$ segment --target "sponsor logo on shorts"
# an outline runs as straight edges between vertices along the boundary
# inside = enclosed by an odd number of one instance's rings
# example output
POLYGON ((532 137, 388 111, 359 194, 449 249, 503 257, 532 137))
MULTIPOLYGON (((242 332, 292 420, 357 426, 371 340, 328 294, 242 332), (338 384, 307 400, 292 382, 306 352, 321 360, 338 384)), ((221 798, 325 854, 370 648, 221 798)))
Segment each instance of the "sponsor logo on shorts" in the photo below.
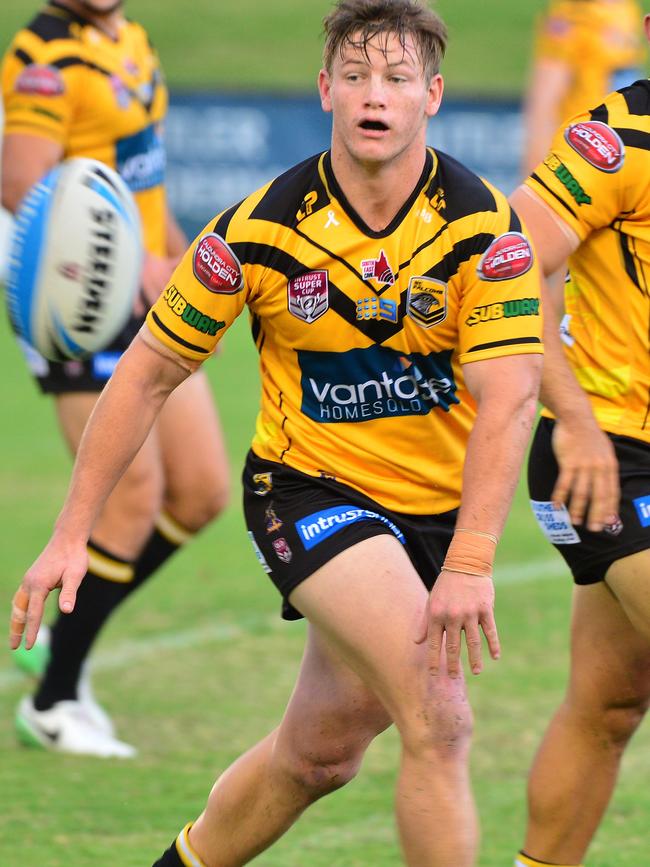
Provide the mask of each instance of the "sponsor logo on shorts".
POLYGON ((580 537, 571 523, 568 511, 565 505, 558 506, 550 501, 542 501, 530 500, 534 515, 542 531, 552 544, 559 545, 580 543, 580 537))
POLYGON ((650 493, 633 501, 641 526, 645 527, 650 526, 650 493))
POLYGON ((407 296, 407 315, 423 328, 429 328, 444 321, 447 315, 447 284, 432 278, 420 276, 410 278, 407 296))
POLYGON ((395 282, 395 275, 383 248, 376 259, 367 259, 361 261, 361 266, 363 278, 367 280, 375 279, 382 287, 382 292, 395 282))
POLYGON ((65 91, 65 85, 63 77, 60 71, 52 66, 36 64, 30 64, 25 67, 16 80, 14 87, 15 91, 22 94, 54 97, 62 95, 65 91))
POLYGON ((405 545, 405 538, 397 525, 385 516, 372 510, 361 508, 351 505, 343 505, 313 513, 298 520, 295 524, 299 536, 306 550, 311 549, 346 526, 361 521, 371 520, 378 521, 387 526, 401 543, 405 545))
POLYGON ((499 320, 503 318, 513 318, 525 316, 539 316, 540 299, 536 298, 519 298, 475 307, 467 318, 465 324, 471 327, 480 323, 491 321, 499 320))
POLYGON ((425 415, 434 410, 449 411, 451 405, 459 403, 451 362, 451 350, 426 355, 414 353, 407 356, 383 346, 374 346, 364 349, 354 349, 341 353, 298 350, 297 355, 301 373, 302 398, 301 411, 314 421, 321 423, 354 423, 383 418, 417 415, 425 415))
POLYGON ((255 486, 254 493, 259 496, 265 496, 272 491, 273 486, 272 483, 272 473, 269 472, 265 473, 253 474, 253 482, 255 486))
POLYGON ((219 330, 225 327, 225 322, 211 318, 190 304, 181 294, 174 285, 170 285, 165 290, 163 296, 167 304, 174 314, 179 317, 189 326, 198 332, 212 336, 215 336, 219 330))
POLYGON ((267 574, 272 571, 264 555, 258 545, 254 537, 254 534, 250 531, 248 531, 248 535, 250 540, 259 563, 267 574))
POLYGON ((480 278, 487 281, 498 281, 516 278, 528 272, 533 265, 533 253, 528 240, 524 235, 518 232, 508 232, 496 238, 490 245, 480 260, 477 271, 480 278))
POLYGON ((287 284, 288 300, 288 308, 290 313, 297 318, 309 324, 320 318, 329 308, 328 274, 327 270, 317 270, 298 275, 290 279, 287 284))
POLYGON ((291 561, 293 556, 292 551, 285 538, 272 540, 272 545, 275 551, 276 555, 282 562, 287 563, 291 561))
POLYGON ((116 164, 117 170, 132 191, 137 192, 163 185, 166 163, 165 153, 160 135, 153 124, 136 134, 119 139, 116 144, 116 164))
POLYGON ((589 121, 575 124, 568 127, 564 134, 565 139, 572 148, 591 165, 601 171, 609 173, 617 172, 623 166, 625 155, 624 145, 617 132, 605 123, 598 121, 589 121))
POLYGON ((564 163, 556 156, 556 155, 551 154, 544 160, 544 164, 558 179, 566 188, 569 193, 580 207, 583 204, 591 204, 592 200, 591 196, 584 190, 578 181, 564 163))
POLYGON ((208 233, 200 239, 195 249, 193 260, 193 269, 195 277, 210 291, 219 294, 237 294, 244 286, 241 264, 227 243, 217 233, 208 233))
POLYGON ((102 352, 95 354, 92 358, 92 374, 95 379, 102 380, 108 380, 114 371, 120 358, 122 353, 118 352, 102 352))
POLYGON ((273 507, 273 503, 270 503, 265 512, 265 520, 266 532, 269 534, 279 531, 283 526, 283 522, 278 517, 273 507))
POLYGON ((398 306, 396 301, 380 298, 376 296, 357 299, 356 310, 356 320, 383 320, 395 323, 398 321, 398 306))

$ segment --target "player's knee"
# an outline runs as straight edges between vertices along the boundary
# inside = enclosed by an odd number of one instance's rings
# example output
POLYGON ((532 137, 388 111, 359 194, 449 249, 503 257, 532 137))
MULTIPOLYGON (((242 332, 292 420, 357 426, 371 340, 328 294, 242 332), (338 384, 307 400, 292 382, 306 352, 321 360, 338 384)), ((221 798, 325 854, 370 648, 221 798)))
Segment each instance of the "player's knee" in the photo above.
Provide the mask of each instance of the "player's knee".
POLYGON ((466 695, 454 684, 451 689, 439 690, 418 708, 410 709, 398 723, 398 727, 403 747, 411 756, 433 761, 453 761, 468 756, 473 730, 473 716, 466 695))
POLYGON ((175 484, 169 484, 165 492, 165 508, 184 526, 189 530, 196 532, 219 516, 229 504, 231 495, 231 487, 229 478, 212 478, 208 477, 195 485, 175 484))
POLYGON ((313 801, 342 787, 352 780, 356 775, 360 767, 365 749, 342 751, 338 754, 327 755, 323 753, 294 753, 285 763, 285 771, 296 786, 304 792, 308 801, 313 801))
POLYGON ((606 734, 608 743, 613 747, 623 749, 639 726, 647 711, 650 701, 650 697, 645 696, 636 696, 623 702, 609 704, 602 714, 602 727, 606 734))
POLYGON ((128 469, 122 478, 112 497, 114 506, 133 521, 153 524, 156 516, 162 508, 163 496, 163 478, 161 469, 151 462, 140 462, 135 461, 128 469))

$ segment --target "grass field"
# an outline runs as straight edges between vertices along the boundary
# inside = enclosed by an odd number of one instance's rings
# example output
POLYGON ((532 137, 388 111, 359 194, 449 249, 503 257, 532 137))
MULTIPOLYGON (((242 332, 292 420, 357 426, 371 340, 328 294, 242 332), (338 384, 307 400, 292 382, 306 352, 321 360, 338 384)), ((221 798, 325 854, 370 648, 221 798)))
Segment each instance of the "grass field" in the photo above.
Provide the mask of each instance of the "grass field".
MULTIPOLYGON (((0 865, 20 864, 24 867, 148 867, 186 821, 197 814, 217 773, 280 719, 300 657, 305 627, 280 621, 277 596, 255 559, 245 535, 236 486, 233 504, 226 515, 169 564, 107 627, 94 654, 97 695, 113 714, 121 735, 140 749, 139 758, 126 764, 44 754, 16 747, 12 720, 15 704, 32 685, 14 670, 8 653, 0 653, 0 865)), ((472 771, 484 830, 480 867, 509 867, 523 836, 525 774, 545 723, 563 692, 571 585, 556 555, 541 539, 520 492, 498 555, 497 610, 504 656, 469 686, 477 719, 472 771)), ((250 0, 229 4, 192 0, 129 0, 128 13, 147 23, 164 59, 172 86, 311 89, 320 52, 319 21, 330 5, 320 0, 276 0, 272 5, 250 0)), ((70 462, 56 434, 50 401, 39 399, 4 319, 0 316, 0 450, 0 515, 2 566, 0 574, 0 627, 19 577, 46 540, 66 488, 70 462)), ((317 804, 279 844, 255 862, 263 867, 392 867, 400 862, 392 816, 392 794, 397 753, 397 737, 389 731, 372 745, 359 778, 345 789, 317 804)), ((452 92, 515 94, 521 90, 532 18, 542 2, 440 0, 438 6, 450 24, 452 40, 445 72, 452 92)), ((589 867, 639 867, 648 863, 650 732, 646 726, 629 748, 617 794, 592 850, 589 867)), ((224 354, 208 366, 224 419, 234 475, 238 475, 251 435, 258 392, 255 361, 244 321, 228 335, 224 354)), ((0 5, 0 46, 37 4, 31 0, 5 0, 0 5)))
MULTIPOLYGON (((311 90, 315 83, 322 44, 321 21, 333 5, 327 0, 275 0, 270 4, 257 0, 239 0, 235 3, 199 0, 183 3, 178 0, 126 0, 127 13, 146 24, 163 60, 171 87, 185 87, 282 90, 311 90)), ((449 26, 450 46, 443 68, 449 93, 514 95, 521 92, 530 44, 530 29, 536 12, 543 6, 544 0, 494 0, 488 3, 477 0, 438 0, 437 7, 449 26)), ((0 5, 0 48, 4 48, 11 35, 40 4, 42 0, 4 0, 0 5)))

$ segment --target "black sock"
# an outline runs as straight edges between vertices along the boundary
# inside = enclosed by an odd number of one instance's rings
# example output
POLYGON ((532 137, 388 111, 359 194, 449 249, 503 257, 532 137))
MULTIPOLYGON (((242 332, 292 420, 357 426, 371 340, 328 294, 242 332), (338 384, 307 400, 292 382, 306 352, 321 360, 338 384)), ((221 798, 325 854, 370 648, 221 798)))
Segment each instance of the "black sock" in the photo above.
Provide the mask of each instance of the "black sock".
POLYGON ((190 864, 194 867, 205 867, 204 863, 193 849, 189 841, 188 834, 191 827, 192 823, 188 823, 178 836, 172 845, 163 853, 162 857, 153 864, 152 867, 185 867, 190 864), (182 851, 184 858, 180 857, 182 851))
POLYGON ((78 590, 76 604, 72 613, 59 615, 51 631, 50 658, 46 671, 34 698, 34 704, 37 710, 47 710, 57 701, 76 699, 78 682, 82 665, 95 639, 108 616, 125 595, 125 589, 132 580, 134 572, 133 565, 112 555, 91 542, 88 546, 89 568, 78 590))
POLYGON ((81 669, 93 643, 104 624, 115 609, 175 552, 192 535, 166 513, 161 513, 149 538, 136 564, 131 564, 112 555, 90 541, 88 547, 90 560, 89 569, 79 589, 75 609, 71 614, 59 615, 52 629, 50 649, 50 661, 34 698, 36 710, 48 710, 56 701, 77 699, 77 685, 81 669))

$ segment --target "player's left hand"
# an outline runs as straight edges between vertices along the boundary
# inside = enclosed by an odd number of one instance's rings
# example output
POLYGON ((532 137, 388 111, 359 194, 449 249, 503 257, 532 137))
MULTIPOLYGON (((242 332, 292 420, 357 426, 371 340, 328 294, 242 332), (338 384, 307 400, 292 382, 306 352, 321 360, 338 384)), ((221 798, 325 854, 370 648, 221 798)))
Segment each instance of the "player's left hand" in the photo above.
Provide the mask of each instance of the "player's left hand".
POLYGON ((465 636, 471 672, 478 675, 483 669, 481 631, 485 635, 491 657, 496 660, 501 653, 494 613, 494 586, 491 577, 471 575, 465 573, 443 570, 439 575, 429 596, 428 604, 425 608, 416 643, 421 644, 428 640, 430 654, 429 669, 434 677, 441 672, 441 655, 445 646, 448 673, 451 678, 459 677, 461 673, 460 655, 463 631, 465 636))
POLYGON ((33 646, 42 620, 45 602, 50 592, 60 586, 59 607, 63 613, 70 613, 74 607, 78 588, 87 570, 88 564, 87 550, 85 544, 71 545, 53 538, 27 572, 12 601, 9 643, 12 650, 18 649, 24 632, 25 638, 25 646, 28 650, 33 646))

